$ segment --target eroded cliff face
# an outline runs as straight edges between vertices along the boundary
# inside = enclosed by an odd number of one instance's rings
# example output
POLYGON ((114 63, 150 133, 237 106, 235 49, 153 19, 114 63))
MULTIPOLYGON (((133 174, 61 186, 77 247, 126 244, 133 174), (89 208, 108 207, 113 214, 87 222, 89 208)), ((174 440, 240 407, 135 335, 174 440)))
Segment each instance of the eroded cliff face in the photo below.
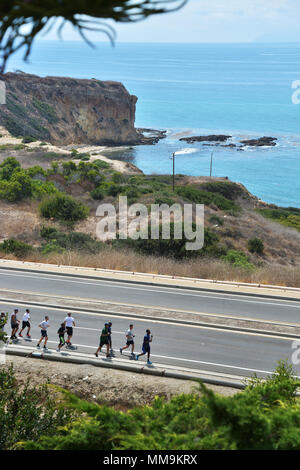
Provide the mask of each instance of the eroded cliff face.
POLYGON ((45 140, 57 145, 81 144, 108 145, 132 145, 140 143, 142 136, 134 127, 137 97, 129 94, 121 83, 110 81, 101 81, 94 79, 79 79, 59 77, 40 77, 23 73, 6 73, 0 77, 6 83, 6 105, 0 105, 0 122, 13 136, 31 136, 40 140, 45 140))

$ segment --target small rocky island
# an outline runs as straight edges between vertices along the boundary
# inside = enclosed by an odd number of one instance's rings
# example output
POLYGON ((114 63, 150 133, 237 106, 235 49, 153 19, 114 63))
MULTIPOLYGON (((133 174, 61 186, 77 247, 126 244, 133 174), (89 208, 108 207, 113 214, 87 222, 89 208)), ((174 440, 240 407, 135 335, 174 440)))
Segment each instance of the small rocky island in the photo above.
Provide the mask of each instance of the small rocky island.
POLYGON ((239 145, 232 143, 228 143, 221 145, 222 143, 227 142, 227 140, 232 138, 232 136, 220 134, 221 135, 216 135, 212 134, 214 135, 200 136, 184 137, 179 140, 184 142, 192 144, 198 142, 205 143, 202 145, 219 146, 232 148, 236 148, 237 150, 241 150, 245 147, 249 146, 253 147, 272 146, 276 146, 277 139, 274 137, 266 137, 266 136, 255 139, 241 140, 239 145), (209 144, 206 142, 210 142, 209 144))

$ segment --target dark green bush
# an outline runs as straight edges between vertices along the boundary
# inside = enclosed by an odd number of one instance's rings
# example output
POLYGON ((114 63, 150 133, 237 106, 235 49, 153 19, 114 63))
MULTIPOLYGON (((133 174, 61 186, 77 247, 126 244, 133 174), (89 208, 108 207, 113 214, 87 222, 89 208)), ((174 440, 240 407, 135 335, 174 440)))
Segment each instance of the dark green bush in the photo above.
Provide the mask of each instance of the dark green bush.
POLYGON ((100 186, 97 187, 91 191, 91 195, 93 199, 97 200, 101 200, 104 199, 105 195, 105 190, 100 186))
POLYGON ((0 244, 0 249, 4 252, 8 254, 13 254, 17 256, 17 257, 21 257, 25 256, 34 248, 30 245, 14 239, 7 239, 9 240, 4 240, 4 242, 0 244))
POLYGON ((75 250, 84 251, 90 253, 98 253, 104 245, 102 243, 92 238, 90 235, 79 232, 75 232, 65 233, 58 230, 56 228, 43 226, 41 230, 41 237, 48 242, 43 246, 43 250, 44 254, 46 249, 50 253, 50 251, 57 251, 58 248, 69 250, 75 250))
POLYGON ((247 244, 248 248, 248 249, 251 253, 255 253, 259 255, 262 255, 264 252, 264 244, 262 240, 258 238, 251 238, 253 239, 249 239, 247 244))
POLYGON ((49 436, 56 434, 59 426, 66 425, 75 414, 66 408, 59 407, 55 401, 50 395, 46 385, 36 386, 31 386, 29 380, 20 387, 16 380, 13 367, 7 367, 1 366, 0 371, 0 450, 12 450, 17 443, 26 440, 38 440, 39 436, 45 434, 49 436))
POLYGON ((220 209, 235 215, 240 211, 240 207, 232 201, 226 198, 220 194, 213 193, 206 191, 200 190, 191 185, 184 185, 186 186, 181 186, 175 189, 177 193, 183 200, 199 204, 204 204, 208 206, 213 205, 220 209))
POLYGON ((88 207, 85 206, 79 202, 78 202, 71 196, 67 195, 63 193, 59 193, 50 196, 46 198, 40 203, 39 208, 40 213, 43 217, 51 219, 69 222, 75 222, 84 219, 88 216, 89 211, 88 207))

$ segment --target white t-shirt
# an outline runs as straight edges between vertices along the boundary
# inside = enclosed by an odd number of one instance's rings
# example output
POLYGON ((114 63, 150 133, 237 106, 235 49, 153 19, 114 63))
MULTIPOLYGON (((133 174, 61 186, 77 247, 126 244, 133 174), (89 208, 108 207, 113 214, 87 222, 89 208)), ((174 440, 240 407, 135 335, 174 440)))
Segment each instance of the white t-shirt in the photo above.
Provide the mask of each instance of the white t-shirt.
POLYGON ((134 337, 133 333, 133 329, 128 329, 127 334, 126 332, 127 339, 128 341, 132 341, 133 339, 133 335, 134 337))
POLYGON ((23 321, 26 322, 30 320, 30 314, 26 312, 23 316, 23 321))
POLYGON ((43 322, 42 321, 40 325, 42 329, 43 330, 47 330, 48 326, 49 328, 49 322, 45 320, 43 322))
POLYGON ((72 327, 74 322, 74 318, 69 316, 67 316, 64 321, 65 321, 66 325, 66 327, 72 327))

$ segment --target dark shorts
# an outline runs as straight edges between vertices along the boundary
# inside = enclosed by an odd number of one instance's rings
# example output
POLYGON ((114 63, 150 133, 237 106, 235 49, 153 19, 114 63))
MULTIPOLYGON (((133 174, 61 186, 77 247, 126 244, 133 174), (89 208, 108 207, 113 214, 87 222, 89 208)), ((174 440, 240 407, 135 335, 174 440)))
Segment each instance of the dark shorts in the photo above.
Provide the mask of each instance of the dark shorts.
POLYGON ((18 326, 18 323, 11 323, 11 328, 13 329, 18 328, 19 324, 18 326))
POLYGON ((73 327, 66 327, 66 329, 68 336, 72 336, 73 334, 73 327))
POLYGON ((59 336, 60 343, 58 344, 63 345, 65 344, 65 340, 63 336, 59 336))
POLYGON ((104 338, 100 338, 100 346, 101 348, 104 344, 105 345, 109 344, 108 338, 106 337, 104 338))
POLYGON ((148 345, 143 345, 142 347, 142 351, 143 353, 147 353, 150 352, 150 346, 148 345))
POLYGON ((22 329, 26 328, 26 327, 30 328, 30 322, 28 321, 23 321, 22 324, 22 329))
POLYGON ((134 341, 132 340, 128 340, 130 341, 127 341, 126 345, 129 346, 129 345, 133 345, 134 343, 134 341))
POLYGON ((41 330, 41 337, 45 338, 46 336, 47 338, 47 331, 45 330, 41 330))

